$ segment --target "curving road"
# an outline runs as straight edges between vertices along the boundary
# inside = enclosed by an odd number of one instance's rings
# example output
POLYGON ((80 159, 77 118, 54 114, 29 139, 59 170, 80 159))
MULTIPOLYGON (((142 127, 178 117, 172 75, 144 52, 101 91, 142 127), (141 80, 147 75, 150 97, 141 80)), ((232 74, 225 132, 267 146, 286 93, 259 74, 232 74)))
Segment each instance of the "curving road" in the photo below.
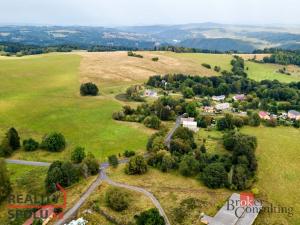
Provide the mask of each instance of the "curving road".
MULTIPOLYGON (((159 202, 152 193, 142 188, 128 185, 126 184, 118 183, 112 180, 108 177, 106 173, 106 169, 109 167, 109 163, 105 162, 100 165, 100 172, 97 178, 89 187, 83 194, 77 202, 64 214, 64 218, 56 222, 55 225, 62 225, 66 223, 72 219, 74 217, 75 217, 77 212, 84 203, 97 187, 104 181, 113 186, 124 188, 141 193, 148 197, 159 211, 160 215, 164 218, 166 225, 170 225, 169 219, 168 218, 162 207, 159 202)), ((6 159, 5 161, 8 163, 13 164, 23 165, 38 166, 50 166, 50 163, 40 162, 17 160, 6 159)), ((122 159, 124 160, 119 160, 119 164, 127 163, 130 159, 122 159)))
POLYGON ((181 118, 185 117, 187 115, 185 114, 182 115, 177 117, 175 124, 175 126, 170 130, 165 139, 165 144, 169 149, 170 147, 170 145, 171 139, 174 133, 179 126, 180 126, 181 122, 181 118))

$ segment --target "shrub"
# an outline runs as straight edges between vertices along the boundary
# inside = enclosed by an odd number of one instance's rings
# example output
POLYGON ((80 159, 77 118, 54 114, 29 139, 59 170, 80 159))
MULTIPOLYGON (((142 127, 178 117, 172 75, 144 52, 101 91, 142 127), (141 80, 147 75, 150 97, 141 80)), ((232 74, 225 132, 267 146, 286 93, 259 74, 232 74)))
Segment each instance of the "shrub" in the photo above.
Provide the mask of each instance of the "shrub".
POLYGON ((179 172, 184 176, 191 176, 196 175, 199 171, 199 162, 191 155, 185 155, 181 161, 179 165, 179 172))
POLYGON ((125 150, 125 153, 124 151, 123 156, 128 158, 134 156, 136 153, 133 151, 129 150, 125 150))
POLYGON ((85 151, 86 150, 82 147, 77 147, 72 151, 71 156, 71 158, 72 162, 77 163, 81 163, 86 156, 85 151))
POLYGON ((265 126, 272 127, 276 127, 277 125, 277 119, 273 119, 273 118, 269 120, 266 120, 265 124, 267 125, 265 126))
POLYGON ((143 122, 146 127, 155 129, 159 129, 161 121, 160 120, 156 115, 150 115, 152 116, 147 116, 144 120, 143 122))
POLYGON ((12 189, 11 186, 9 173, 7 169, 6 164, 4 160, 0 158, 0 202, 4 200, 8 196, 12 189))
POLYGON ((25 151, 33 151, 37 149, 38 149, 39 145, 39 143, 33 139, 31 138, 28 139, 23 141, 23 147, 25 151))
POLYGON ((115 167, 117 167, 119 163, 118 159, 116 155, 112 155, 108 157, 109 164, 113 167, 117 168, 115 167))
POLYGON ((45 149, 49 151, 56 152, 62 151, 66 146, 66 142, 64 136, 60 133, 53 132, 48 135, 46 135, 42 141, 41 146, 41 148, 45 149))
POLYGON ((129 204, 129 197, 128 193, 123 191, 122 189, 116 188, 111 188, 106 192, 105 197, 105 201, 108 207, 109 207, 114 210, 119 212, 124 210, 128 208, 129 204))
POLYGON ((202 179, 205 185, 209 187, 210 188, 217 188, 224 187, 227 182, 228 177, 224 167, 221 163, 211 163, 205 168, 202 175, 202 179))
POLYGON ((211 69, 211 65, 206 63, 202 63, 201 65, 206 68, 209 69, 211 69))
POLYGON ((135 216, 136 224, 139 225, 165 225, 165 223, 164 218, 160 215, 158 210, 154 208, 143 212, 139 215, 135 216))
POLYGON ((261 121, 259 116, 258 113, 253 113, 250 117, 249 123, 251 126, 255 126, 255 127, 259 126, 261 121))
POLYGON ((83 165, 84 164, 86 165, 88 169, 88 173, 91 175, 95 175, 98 174, 99 170, 99 164, 97 160, 93 154, 89 152, 86 157, 83 161, 83 165))
POLYGON ((152 61, 156 62, 160 59, 158 57, 154 57, 153 56, 152 61))
POLYGON ((221 71, 221 67, 219 66, 215 66, 214 69, 214 71, 219 72, 221 71))
POLYGON ((138 174, 142 174, 146 173, 148 169, 147 164, 143 156, 134 156, 136 157, 132 157, 126 166, 125 171, 127 174, 131 175, 138 174))
POLYGON ((87 83, 81 84, 80 89, 80 93, 82 96, 86 96, 91 95, 89 96, 94 96, 98 95, 99 91, 98 87, 93 83, 89 82, 87 83))
POLYGON ((5 136, 2 141, 0 147, 0 157, 6 157, 10 156, 13 152, 13 150, 9 144, 9 141, 7 137, 5 136))

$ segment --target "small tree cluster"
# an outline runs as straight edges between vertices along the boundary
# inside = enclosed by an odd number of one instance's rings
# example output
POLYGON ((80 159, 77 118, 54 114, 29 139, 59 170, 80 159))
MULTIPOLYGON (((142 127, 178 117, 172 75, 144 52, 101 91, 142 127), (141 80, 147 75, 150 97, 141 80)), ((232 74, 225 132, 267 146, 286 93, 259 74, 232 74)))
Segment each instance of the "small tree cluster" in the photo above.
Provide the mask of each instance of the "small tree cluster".
POLYGON ((54 132, 45 136, 42 141, 40 147, 43 149, 45 149, 52 152, 58 152, 64 150, 66 146, 66 142, 64 136, 60 133, 54 132))
POLYGON ((119 188, 115 188, 109 188, 106 192, 105 197, 105 201, 108 207, 118 212, 123 211, 128 208, 130 201, 129 194, 123 190, 119 188))
POLYGON ((132 175, 139 174, 143 174, 147 172, 148 170, 147 163, 144 158, 144 157, 139 155, 137 156, 132 157, 126 166, 125 171, 127 174, 132 175))
POLYGON ((25 151, 34 151, 38 149, 39 145, 39 143, 33 139, 31 138, 24 140, 23 143, 23 147, 25 151))
POLYGON ((67 162, 55 161, 50 166, 48 170, 47 175, 45 182, 46 189, 49 193, 53 193, 57 190, 56 185, 59 184, 63 187, 67 187, 79 181, 79 171, 71 162, 67 162))
POLYGON ((165 225, 165 223, 164 218, 160 215, 158 210, 154 208, 141 213, 140 215, 135 216, 136 224, 139 225, 165 225))
POLYGON ((99 91, 99 90, 96 84, 92 83, 93 82, 89 82, 87 83, 81 84, 80 89, 80 93, 82 96, 86 96, 91 95, 89 96, 94 96, 98 95, 99 91))

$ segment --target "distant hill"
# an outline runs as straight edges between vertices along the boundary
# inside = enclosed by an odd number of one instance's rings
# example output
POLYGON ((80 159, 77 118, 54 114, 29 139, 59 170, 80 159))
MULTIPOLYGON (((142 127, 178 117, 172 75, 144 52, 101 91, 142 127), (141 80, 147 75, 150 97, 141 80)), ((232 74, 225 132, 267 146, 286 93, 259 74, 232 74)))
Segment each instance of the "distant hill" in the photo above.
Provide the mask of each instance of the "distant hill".
POLYGON ((255 49, 260 49, 274 47, 279 47, 299 49, 300 39, 300 27, 278 26, 268 27, 264 26, 230 25, 211 23, 197 23, 195 24, 171 25, 136 26, 122 27, 93 27, 69 26, 0 26, 0 42, 15 42, 25 44, 45 46, 67 44, 74 44, 82 46, 93 46, 97 45, 110 46, 118 46, 145 49, 152 49, 156 46, 168 45, 172 45, 197 48, 212 50, 223 51, 233 50, 243 52, 250 52, 255 49))
POLYGON ((226 51, 237 50, 241 52, 251 52, 256 49, 253 45, 248 43, 244 41, 233 39, 226 38, 208 39, 202 38, 199 38, 195 39, 189 39, 185 40, 178 45, 180 45, 184 47, 195 48, 211 50, 226 51))

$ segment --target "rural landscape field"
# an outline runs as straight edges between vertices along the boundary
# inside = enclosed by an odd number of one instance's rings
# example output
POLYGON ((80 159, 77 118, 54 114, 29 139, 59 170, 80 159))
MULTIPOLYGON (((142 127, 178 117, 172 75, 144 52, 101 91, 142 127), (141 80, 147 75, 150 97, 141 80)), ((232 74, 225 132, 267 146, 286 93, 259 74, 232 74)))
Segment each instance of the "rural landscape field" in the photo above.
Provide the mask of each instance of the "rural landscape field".
MULTIPOLYGON (((84 146, 87 151, 93 153, 100 162, 106 161, 108 156, 121 154, 126 150, 132 150, 138 153, 145 152, 148 137, 156 131, 146 128, 142 124, 116 121, 112 119, 113 112, 120 110, 124 105, 129 104, 134 107, 140 103, 128 102, 118 97, 131 85, 145 83, 150 76, 161 74, 170 74, 179 73, 204 76, 219 76, 218 72, 206 68, 200 65, 204 63, 230 70, 233 55, 227 54, 208 54, 160 52, 137 52, 143 55, 143 59, 126 56, 127 52, 90 53, 80 52, 72 53, 55 53, 18 58, 12 57, 0 59, 1 93, 1 138, 5 136, 5 131, 10 127, 15 126, 23 140, 30 137, 40 141, 48 132, 57 131, 65 134, 67 145, 63 152, 48 152, 41 149, 31 152, 20 150, 14 152, 10 159, 49 162, 56 160, 69 160, 72 150, 77 146, 84 146), (99 87, 100 93, 98 97, 81 97, 78 88, 80 84, 89 81, 94 82, 99 87), (150 60, 154 57, 160 57, 158 63, 150 60)), ((259 169, 257 180, 254 185, 258 190, 261 197, 279 205, 292 204, 295 210, 293 217, 287 218, 281 215, 266 216, 266 214, 259 215, 256 224, 298 224, 300 219, 297 213, 300 209, 297 199, 299 195, 299 157, 297 152, 300 132, 297 128, 243 128, 241 132, 257 136, 258 140, 257 154, 259 169)), ((122 172, 124 167, 110 170, 109 174, 113 180, 144 188, 152 192, 160 201, 172 223, 177 224, 174 208, 179 207, 184 198, 191 197, 204 201, 204 206, 190 213, 184 224, 198 224, 199 214, 203 211, 214 215, 218 209, 217 205, 222 205, 231 192, 224 189, 214 191, 207 188, 201 183, 190 178, 185 178, 178 174, 166 174, 152 169, 145 175, 132 178, 122 172)), ((48 170, 38 170, 29 166, 15 165, 8 165, 13 187, 24 192, 34 190, 44 194, 43 180, 48 170), (22 185, 22 179, 30 179, 30 187, 27 181, 22 185), (30 178, 25 178, 29 173, 35 176, 30 178)), ((279 66, 246 62, 250 78, 258 81, 266 79, 276 79, 287 82, 300 80, 300 75, 295 65, 295 73, 288 77, 276 72, 279 66)), ((207 138, 207 143, 208 152, 226 152, 222 148, 221 140, 222 134, 200 129, 197 139, 207 138)), ((139 207, 151 208, 151 202, 147 203, 145 198, 139 207)), ((103 194, 108 185, 101 185, 96 193, 103 194)), ((106 221, 105 217, 98 216, 101 220, 106 221)), ((2 221, 5 221, 5 215, 1 215, 2 221)), ((78 197, 81 193, 74 192, 78 197)))
POLYGON ((1 1, 0 26, 0 225, 300 225, 300 32, 299 1, 295 0, 228 0, 224 1, 134 0, 129 1, 117 0, 45 0, 1 1))

